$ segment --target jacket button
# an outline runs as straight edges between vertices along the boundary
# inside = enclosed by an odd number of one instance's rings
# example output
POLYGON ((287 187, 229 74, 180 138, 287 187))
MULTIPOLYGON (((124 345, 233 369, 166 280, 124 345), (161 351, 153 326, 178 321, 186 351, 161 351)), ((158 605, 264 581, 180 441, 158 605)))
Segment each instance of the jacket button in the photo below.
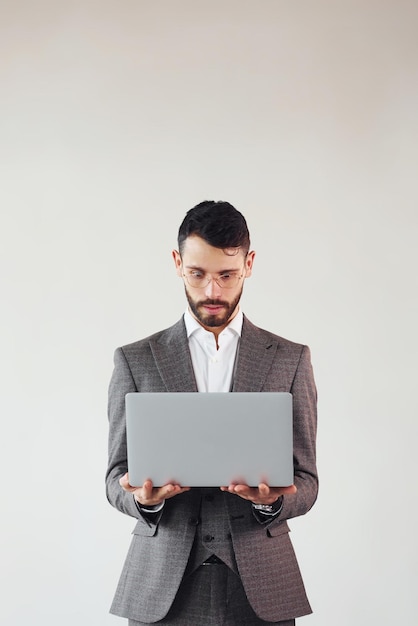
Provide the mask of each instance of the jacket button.
POLYGON ((204 541, 209 542, 210 542, 215 539, 214 538, 212 535, 208 534, 204 536, 204 541))
POLYGON ((199 517, 190 517, 188 521, 189 524, 193 526, 195 526, 199 525, 200 521, 199 517))

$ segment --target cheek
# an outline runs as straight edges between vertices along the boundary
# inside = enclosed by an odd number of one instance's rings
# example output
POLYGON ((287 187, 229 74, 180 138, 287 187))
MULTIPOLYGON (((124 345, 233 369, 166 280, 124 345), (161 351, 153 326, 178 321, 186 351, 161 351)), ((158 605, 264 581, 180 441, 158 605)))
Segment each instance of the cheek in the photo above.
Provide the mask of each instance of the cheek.
POLYGON ((194 292, 193 288, 189 288, 185 286, 185 291, 188 301, 193 303, 195 304, 198 302, 199 298, 194 292))
POLYGON ((228 302, 230 306, 234 306, 235 307, 239 301, 242 293, 242 290, 238 290, 240 291, 236 291, 233 296, 229 296, 228 298, 228 302))

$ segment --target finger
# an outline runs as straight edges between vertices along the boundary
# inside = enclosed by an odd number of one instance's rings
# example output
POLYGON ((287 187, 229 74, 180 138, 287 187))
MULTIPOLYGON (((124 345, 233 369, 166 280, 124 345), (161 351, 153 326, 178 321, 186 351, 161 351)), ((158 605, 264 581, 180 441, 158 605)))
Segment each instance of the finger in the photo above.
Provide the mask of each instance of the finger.
POLYGON ((297 492, 297 488, 294 484, 287 487, 282 488, 282 493, 293 494, 294 494, 297 492))
POLYGON ((260 495, 266 496, 270 495, 277 494, 281 495, 286 493, 288 494, 292 494, 297 492, 297 487, 294 485, 283 487, 271 487, 264 483, 260 483, 258 488, 260 495))
POLYGON ((237 494, 241 496, 241 497, 250 498, 251 500, 252 494, 256 491, 255 489, 244 484, 236 484, 238 485, 233 485, 232 492, 237 494))
POLYGON ((153 483, 150 479, 146 479, 142 487, 142 492, 141 494, 144 499, 148 500, 152 498, 153 487, 153 483))
POLYGON ((129 491, 133 490, 134 489, 129 483, 129 477, 127 472, 126 474, 119 479, 119 483, 124 490, 129 491))
POLYGON ((173 495, 178 491, 178 486, 173 484, 168 484, 158 489, 157 494, 160 497, 164 498, 168 498, 173 495))
POLYGON ((260 483, 258 486, 258 490, 260 495, 263 496, 268 496, 270 493, 270 487, 265 483, 260 483))
POLYGON ((163 499, 167 499, 179 494, 190 490, 190 487, 183 487, 177 484, 167 484, 157 490, 154 496, 163 499))
POLYGON ((235 493, 235 490, 237 486, 235 483, 232 483, 225 487, 225 489, 230 493, 235 493))

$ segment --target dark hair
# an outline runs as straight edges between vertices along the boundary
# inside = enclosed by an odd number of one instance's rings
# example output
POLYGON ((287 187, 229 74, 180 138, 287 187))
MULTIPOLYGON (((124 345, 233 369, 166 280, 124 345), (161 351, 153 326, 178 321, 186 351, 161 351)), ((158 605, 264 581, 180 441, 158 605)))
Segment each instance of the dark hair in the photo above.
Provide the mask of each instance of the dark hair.
POLYGON ((178 236, 178 247, 181 255, 185 240, 192 235, 196 235, 202 238, 210 245, 217 248, 226 249, 231 248, 242 249, 245 255, 248 253, 250 245, 250 237, 246 221, 243 215, 228 202, 218 201, 203 201, 188 211, 179 229, 178 236))

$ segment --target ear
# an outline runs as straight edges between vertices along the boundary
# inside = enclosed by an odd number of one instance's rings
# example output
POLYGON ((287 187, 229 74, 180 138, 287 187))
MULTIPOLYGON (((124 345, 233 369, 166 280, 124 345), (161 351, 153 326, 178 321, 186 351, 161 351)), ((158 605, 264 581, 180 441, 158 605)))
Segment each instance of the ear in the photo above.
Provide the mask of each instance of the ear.
POLYGON ((247 254, 245 261, 245 276, 246 278, 250 277, 252 273, 252 269, 254 261, 255 255, 255 251, 252 251, 247 254))
POLYGON ((175 266, 177 275, 182 278, 182 262, 181 257, 179 252, 175 250, 172 251, 172 255, 174 262, 175 266))

